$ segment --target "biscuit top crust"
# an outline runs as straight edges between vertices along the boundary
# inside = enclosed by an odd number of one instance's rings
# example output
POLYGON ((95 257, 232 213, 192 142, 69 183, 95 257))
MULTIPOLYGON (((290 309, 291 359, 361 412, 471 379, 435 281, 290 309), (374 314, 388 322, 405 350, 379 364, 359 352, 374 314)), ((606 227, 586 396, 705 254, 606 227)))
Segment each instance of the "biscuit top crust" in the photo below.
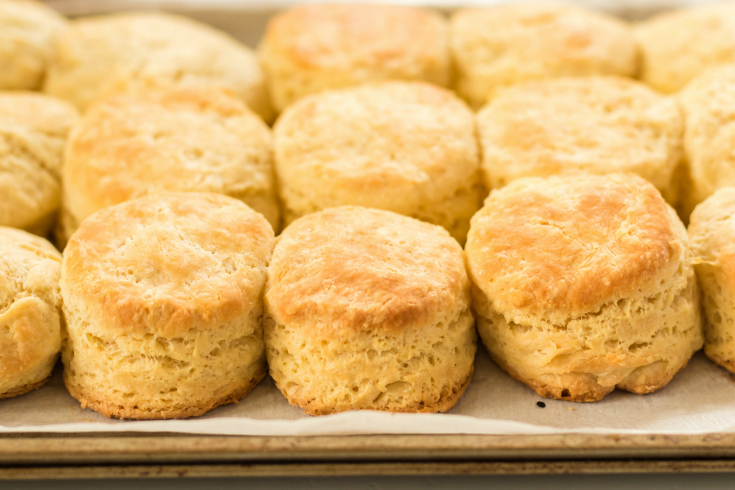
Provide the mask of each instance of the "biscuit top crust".
POLYGON ((443 228, 386 211, 347 206, 327 210, 302 217, 290 225, 278 239, 270 267, 265 299, 269 312, 278 324, 295 325, 336 336, 345 331, 379 331, 396 334, 403 330, 432 325, 465 308, 469 302, 469 285, 461 248, 443 228))
POLYGON ((383 66, 389 69, 394 66, 407 68, 418 63, 449 65, 446 22, 441 15, 428 9, 391 5, 361 4, 312 4, 294 7, 277 14, 269 24, 263 40, 264 49, 269 54, 276 53, 305 70, 312 68, 353 68, 383 66))
POLYGON ((585 176, 518 179, 501 190, 492 192, 482 209, 473 217, 466 250, 473 281, 500 312, 521 310, 531 314, 576 316, 596 311, 604 305, 630 296, 657 292, 660 282, 676 273, 683 259, 687 245, 683 226, 655 188, 643 179, 632 174, 613 174, 606 176, 585 176))
POLYGON ((236 196, 248 193, 267 192, 273 185, 271 133, 266 124, 230 92, 213 88, 180 88, 115 96, 93 106, 85 115, 70 137, 64 168, 64 180, 70 191, 65 194, 65 204, 79 222, 99 209, 163 190, 213 192, 236 196))
POLYGON ((274 233, 265 218, 238 200, 217 194, 183 193, 167 193, 131 201, 99 211, 84 221, 65 249, 62 270, 61 288, 66 306, 82 311, 91 323, 111 329, 173 335, 185 333, 192 329, 215 328, 249 313, 260 301, 266 266, 274 243, 274 233))
POLYGON ((731 290, 735 289, 735 187, 726 187, 717 191, 695 208, 690 218, 690 224, 688 230, 695 264, 708 264, 717 267, 722 273, 718 275, 718 280, 724 282, 721 286, 728 286, 731 290))
POLYGON ((633 172, 645 178, 661 190, 671 186, 672 173, 681 160, 684 121, 676 100, 660 95, 645 85, 630 79, 609 76, 565 78, 523 83, 504 90, 478 114, 478 126, 490 188, 498 188, 517 178, 527 176, 544 176, 584 172, 600 174, 612 172, 633 172))
POLYGON ((661 92, 672 93, 681 89, 692 79, 707 69, 725 63, 735 63, 735 2, 729 1, 672 10, 656 15, 638 25, 635 32, 643 51, 643 62, 640 78, 661 92))

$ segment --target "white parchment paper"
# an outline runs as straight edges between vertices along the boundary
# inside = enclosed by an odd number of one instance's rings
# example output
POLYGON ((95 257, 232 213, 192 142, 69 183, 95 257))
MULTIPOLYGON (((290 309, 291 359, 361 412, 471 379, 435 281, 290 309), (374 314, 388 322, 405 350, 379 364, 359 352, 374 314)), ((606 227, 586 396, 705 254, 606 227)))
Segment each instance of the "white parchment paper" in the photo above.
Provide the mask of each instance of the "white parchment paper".
POLYGON ((48 385, 36 391, 16 398, 0 401, 0 432, 170 432, 229 435, 273 435, 408 434, 532 434, 581 432, 586 433, 648 433, 689 434, 735 431, 735 378, 700 354, 666 387, 655 393, 644 396, 615 391, 599 402, 585 404, 544 399, 509 377, 492 362, 483 350, 479 348, 474 379, 457 405, 448 414, 392 414, 376 412, 353 412, 321 417, 308 417, 290 405, 267 376, 241 403, 221 407, 200 418, 181 421, 147 421, 141 422, 110 420, 89 409, 85 409, 65 391, 59 369, 48 385), (537 407, 537 401, 544 401, 545 408, 537 407))

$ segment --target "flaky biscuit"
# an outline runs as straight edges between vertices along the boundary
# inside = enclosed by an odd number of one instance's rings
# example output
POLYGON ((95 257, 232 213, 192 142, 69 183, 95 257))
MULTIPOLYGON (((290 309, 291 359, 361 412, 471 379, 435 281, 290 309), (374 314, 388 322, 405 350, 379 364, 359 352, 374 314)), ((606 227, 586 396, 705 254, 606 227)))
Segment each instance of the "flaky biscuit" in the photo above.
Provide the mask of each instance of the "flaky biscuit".
POLYGON ((19 228, 42 235, 48 231, 52 224, 61 201, 61 188, 60 177, 65 143, 69 132, 78 119, 77 111, 66 102, 38 93, 9 91, 0 93, 0 226, 19 228))
POLYGON ((691 216, 689 228, 689 235, 692 246, 694 265, 703 294, 703 305, 706 316, 704 353, 716 363, 735 373, 735 187, 725 187, 717 191, 696 207, 691 216))
POLYGON ((270 21, 259 48, 259 53, 268 77, 271 96, 276 109, 281 111, 301 97, 328 89, 342 88, 369 82, 392 80, 423 80, 446 87, 450 82, 450 63, 446 20, 439 14, 426 9, 406 6, 365 4, 299 5, 278 14, 270 21))
POLYGON ((480 206, 479 156, 474 117, 469 108, 450 91, 421 82, 385 82, 346 89, 329 91, 304 98, 284 112, 274 128, 276 169, 286 225, 304 215, 327 208, 345 205, 356 205, 388 210, 444 226, 461 243, 465 238, 471 217, 480 206))
POLYGON ((684 87, 688 82, 708 69, 726 63, 735 63, 735 38, 732 33, 735 29, 735 2, 729 1, 675 10, 659 14, 639 24, 635 31, 641 47, 642 56, 641 79, 659 91, 666 93, 673 93, 684 87))
POLYGON ((266 89, 264 76, 255 53, 226 34, 210 27, 187 18, 169 14, 149 12, 130 12, 75 20, 56 43, 44 89, 48 93, 67 100, 83 111, 93 103, 116 93, 146 90, 156 88, 215 86, 231 90, 266 121, 272 119, 273 115, 266 89))
POLYGON ((569 4, 550 2, 524 2, 481 8, 461 9, 453 14, 450 24, 450 42, 457 70, 457 91, 475 108, 481 107, 501 88, 524 81, 566 76, 612 75, 634 76, 638 68, 638 50, 632 30, 624 21, 609 15, 569 4))
POLYGON ((0 227, 0 399, 17 396, 42 386, 47 380, 56 362, 61 345, 61 333, 59 281, 61 254, 46 240, 17 229, 0 227))
POLYGON ((306 216, 294 222, 279 237, 269 268, 265 299, 268 316, 265 327, 265 339, 271 375, 289 402, 314 415, 357 409, 382 410, 404 412, 440 412, 451 409, 469 384, 473 369, 476 335, 469 305, 469 284, 460 247, 442 228, 386 211, 355 207, 339 207, 306 216))
POLYGON ((573 401, 597 401, 616 388, 644 394, 662 388, 686 364, 693 353, 703 346, 698 294, 686 231, 676 214, 652 185, 632 174, 613 174, 520 179, 490 194, 483 208, 473 218, 465 252, 474 286, 473 299, 480 335, 493 358, 510 374, 543 396, 573 401))
POLYGON ((181 418, 198 415, 242 397, 265 375, 265 356, 262 335, 262 294, 274 239, 273 230, 265 219, 238 200, 216 194, 190 193, 167 193, 131 201, 99 211, 84 221, 65 249, 61 275, 61 291, 68 336, 62 351, 65 385, 81 403, 109 417, 143 419, 181 418))
POLYGON ((214 192, 231 196, 241 200, 266 217, 274 229, 279 229, 279 211, 275 189, 271 136, 269 128, 239 100, 230 93, 215 88, 181 88, 169 90, 117 95, 93 106, 84 116, 69 138, 63 171, 64 188, 62 221, 64 238, 68 239, 84 219, 98 210, 136 198, 165 191, 214 192))
POLYGON ((523 83, 502 91, 478 114, 478 128, 482 150, 482 166, 486 187, 499 188, 518 178, 585 173, 604 174, 619 172, 633 172, 654 184, 668 202, 675 204, 682 170, 684 119, 675 99, 662 96, 640 83, 626 78, 593 76, 581 78, 565 78, 523 83))

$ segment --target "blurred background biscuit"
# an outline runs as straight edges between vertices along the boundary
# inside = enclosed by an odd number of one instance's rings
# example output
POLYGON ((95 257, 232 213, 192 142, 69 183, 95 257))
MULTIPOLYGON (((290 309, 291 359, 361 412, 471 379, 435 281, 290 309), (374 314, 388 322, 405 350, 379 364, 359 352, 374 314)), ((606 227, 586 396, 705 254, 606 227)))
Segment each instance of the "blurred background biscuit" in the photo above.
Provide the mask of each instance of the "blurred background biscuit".
POLYGON ((265 326, 265 339, 271 376, 290 403, 314 415, 361 409, 407 412, 445 412, 455 404, 470 382, 473 370, 476 336, 470 305, 468 280, 461 248, 442 228, 386 211, 354 207, 339 207, 306 216, 291 224, 279 237, 269 268, 265 299, 268 316, 265 326))
POLYGON ((729 1, 674 10, 658 14, 636 26, 636 35, 641 46, 642 56, 641 79, 659 91, 666 93, 676 92, 682 88, 691 80, 709 68, 726 63, 735 63, 735 2, 729 1))
POLYGON ((64 199, 60 242, 64 242, 79 226, 84 219, 100 209, 139 197, 167 191, 212 192, 224 194, 241 200, 266 217, 274 229, 278 229, 279 211, 275 187, 270 129, 233 94, 214 88, 180 88, 114 96, 92 107, 84 116, 69 139, 64 168, 64 199))
POLYGON ((44 239, 17 229, 0 227, 0 399, 21 395, 45 384, 56 362, 61 345, 61 333, 59 281, 61 254, 44 239))
POLYGON ((682 172, 684 119, 675 99, 660 95, 641 83, 626 78, 593 76, 582 78, 567 78, 523 83, 502 91, 478 114, 478 127, 483 158, 482 165, 486 187, 499 188, 520 177, 543 177, 560 174, 634 172, 654 184, 668 202, 675 204, 682 172))
POLYGON ((330 91, 306 97, 284 112, 274 128, 276 168, 286 224, 304 215, 324 209, 344 205, 355 205, 388 210, 443 226, 462 243, 469 227, 469 219, 480 206, 479 157, 473 112, 450 91, 421 82, 385 82, 346 89, 330 91))
POLYGON ((466 251, 473 287, 473 305, 480 335, 494 360, 515 379, 526 384, 542 396, 578 402, 598 401, 617 387, 641 395, 664 387, 703 344, 699 299, 686 230, 674 211, 651 184, 632 174, 612 174, 518 179, 502 189, 492 192, 479 212, 473 218, 466 251))
POLYGON ((186 87, 217 87, 229 89, 265 120, 271 120, 273 115, 266 89, 264 76, 255 53, 226 34, 215 29, 182 16, 160 13, 131 12, 75 20, 56 44, 44 89, 47 93, 68 100, 84 112, 91 103, 116 93, 159 88, 186 87))
POLYGON ((297 6, 277 14, 270 22, 259 48, 259 53, 269 79, 269 86, 274 106, 281 111, 301 97, 328 89, 342 88, 369 82, 391 80, 422 80, 443 86, 449 85, 451 64, 448 49, 447 22, 441 15, 430 10, 408 6, 357 4, 318 4, 297 6))
POLYGON ((0 0, 0 90, 35 90, 41 87, 51 55, 53 43, 66 28, 67 22, 62 16, 39 2, 28 0, 0 0))
POLYGON ((607 14, 564 3, 552 2, 518 2, 511 4, 480 8, 461 9, 453 14, 450 24, 451 47, 457 70, 457 90, 476 110, 495 95, 498 89, 524 81, 566 76, 612 75, 634 76, 638 68, 638 50, 632 30, 623 20, 607 14))
POLYGON ((61 187, 60 178, 64 147, 69 132, 78 119, 77 111, 66 102, 45 95, 28 92, 0 92, 0 225, 23 229, 41 235, 47 234, 54 221, 61 201, 61 187))
POLYGON ((243 398, 263 377, 266 369, 262 329, 262 295, 274 240, 273 230, 265 219, 238 200, 216 194, 190 193, 168 193, 131 201, 99 211, 84 222, 65 249, 61 275, 61 291, 68 336, 62 350, 65 383, 70 393, 83 404, 109 417, 139 419, 183 418, 200 415, 214 408, 243 398))

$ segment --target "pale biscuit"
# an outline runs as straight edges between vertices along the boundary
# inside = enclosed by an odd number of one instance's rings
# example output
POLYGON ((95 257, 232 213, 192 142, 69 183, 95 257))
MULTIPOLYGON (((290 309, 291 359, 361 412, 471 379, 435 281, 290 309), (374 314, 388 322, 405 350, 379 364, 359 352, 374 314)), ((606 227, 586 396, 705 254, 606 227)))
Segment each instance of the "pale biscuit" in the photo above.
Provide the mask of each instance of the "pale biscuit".
POLYGON ((75 109, 65 102, 48 96, 27 92, 0 92, 0 197, 0 226, 19 228, 42 235, 48 231, 54 220, 61 201, 60 175, 66 138, 72 127, 79 119, 75 109))
POLYGON ((518 178, 586 173, 601 174, 620 172, 636 173, 656 186, 668 202, 674 204, 677 198, 683 156, 682 141, 684 129, 683 116, 675 100, 658 94, 641 83, 626 78, 593 76, 582 78, 567 78, 523 83, 502 91, 478 114, 478 128, 483 157, 482 166, 486 187, 499 188, 518 178))
POLYGON ((268 272, 265 300, 268 317, 265 326, 265 340, 271 376, 290 403, 314 415, 361 409, 407 412, 442 412, 450 409, 464 392, 472 377, 476 340, 474 322, 470 309, 469 283, 460 246, 442 228, 386 211, 355 207, 339 207, 306 216, 291 224, 279 237, 268 272))
POLYGON ((441 15, 426 9, 406 6, 357 4, 347 5, 323 4, 297 6, 276 15, 270 22, 259 48, 259 54, 268 75, 269 87, 274 106, 280 112, 301 97, 328 89, 343 88, 369 82, 392 80, 422 80, 443 86, 450 85, 451 65, 448 47, 447 22, 441 15))
POLYGON ((642 56, 641 79, 659 91, 666 93, 672 93, 681 89, 691 80, 708 69, 726 63, 735 63, 735 2, 730 1, 707 5, 703 5, 661 13, 639 24, 635 30, 641 48, 642 56))
POLYGON ((691 216, 689 235, 693 252, 694 264, 702 291, 703 305, 706 316, 704 352, 708 357, 731 372, 735 374, 735 187, 727 187, 719 190, 696 207, 691 216))
POLYGON ((355 205, 388 210, 443 226, 460 242, 464 241, 471 217, 480 206, 479 153, 475 133, 474 115, 462 101, 449 91, 421 82, 386 82, 326 92, 304 98, 285 111, 274 128, 276 169, 286 225, 303 215, 336 206, 355 205))
POLYGON ((134 200, 99 211, 84 221, 65 249, 60 282, 68 336, 62 349, 65 385, 84 407, 89 407, 109 417, 140 419, 183 418, 202 414, 222 404, 234 402, 246 395, 265 374, 265 355, 262 334, 262 297, 267 265, 274 245, 274 232, 265 219, 238 200, 218 194, 188 193, 169 193, 134 200))
POLYGON ((66 20, 53 10, 38 2, 27 0, 0 0, 0 90, 34 90, 40 88, 48 65, 53 43, 66 28, 66 20))
POLYGON ((278 229, 279 213, 274 179, 271 135, 268 127, 238 99, 228 93, 212 88, 180 88, 170 90, 118 95, 93 106, 85 115, 70 137, 66 152, 63 174, 64 183, 61 243, 66 241, 84 219, 98 210, 136 198, 166 191, 215 192, 231 196, 241 200, 266 217, 274 229, 278 229))
POLYGON ((145 90, 156 88, 215 86, 231 90, 266 121, 272 120, 273 114, 265 84, 265 78, 255 53, 226 34, 210 27, 187 18, 169 14, 132 12, 74 20, 57 42, 44 88, 46 92, 69 101, 83 111, 93 103, 116 93, 145 90))
POLYGON ((617 387, 638 394, 653 392, 667 384, 703 344, 697 286, 686 231, 673 209, 668 206, 654 187, 633 173, 520 179, 490 194, 484 206, 473 218, 466 249, 473 287, 473 303, 480 335, 494 360, 514 378, 526 384, 542 396, 573 401, 597 401, 617 387))
POLYGON ((553 2, 522 2, 485 8, 461 9, 453 15, 450 24, 450 43, 457 70, 457 90, 475 109, 479 108, 495 95, 500 88, 525 81, 565 76, 609 75, 634 76, 638 68, 638 50, 632 30, 624 21, 601 12, 596 12, 568 4, 553 2))
POLYGON ((688 173, 682 183, 681 215, 686 222, 694 207, 720 188, 735 185, 735 65, 726 65, 708 71, 691 82, 680 94, 680 101, 684 111, 686 124, 684 141, 685 157, 688 168, 688 173))
POLYGON ((17 229, 0 227, 0 399, 17 396, 42 386, 47 380, 56 362, 61 345, 61 333, 59 281, 61 254, 46 240, 17 229))

